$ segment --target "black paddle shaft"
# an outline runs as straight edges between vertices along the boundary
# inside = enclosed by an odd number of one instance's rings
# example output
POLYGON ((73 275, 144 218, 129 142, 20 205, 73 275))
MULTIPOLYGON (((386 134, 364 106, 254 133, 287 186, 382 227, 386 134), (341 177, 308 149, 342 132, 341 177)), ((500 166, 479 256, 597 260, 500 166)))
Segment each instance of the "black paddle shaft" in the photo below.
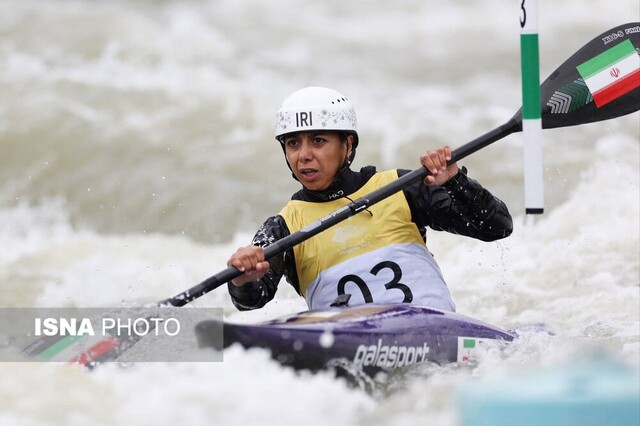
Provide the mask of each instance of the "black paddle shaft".
MULTIPOLYGON (((560 66, 541 84, 541 115, 543 128, 551 128, 571 126, 615 118, 637 111, 640 107, 640 87, 636 88, 602 107, 597 107, 576 67, 619 43, 630 40, 636 51, 640 51, 640 22, 621 25, 603 33, 585 45, 560 66)), ((298 231, 272 244, 265 248, 265 258, 270 259, 284 252, 344 220, 362 211, 428 175, 427 168, 421 167, 411 172, 367 195, 352 202, 298 231)), ((511 119, 504 124, 454 150, 450 162, 456 162, 481 149, 511 134, 522 130, 521 109, 511 119)), ((158 305, 181 307, 242 274, 236 267, 229 267, 193 287, 171 298, 160 301, 158 305)))
MULTIPOLYGON (((429 173, 426 168, 421 167, 402 176, 396 180, 350 203, 294 233, 271 244, 264 249, 264 255, 267 260, 279 255, 304 241, 385 199, 413 183, 426 177, 429 173)), ((176 296, 163 301, 158 304, 180 307, 194 300, 242 274, 236 267, 229 267, 210 277, 199 284, 176 296)), ((499 127, 454 150, 450 163, 458 161, 500 139, 510 134, 521 130, 521 122, 514 116, 511 120, 499 127)))

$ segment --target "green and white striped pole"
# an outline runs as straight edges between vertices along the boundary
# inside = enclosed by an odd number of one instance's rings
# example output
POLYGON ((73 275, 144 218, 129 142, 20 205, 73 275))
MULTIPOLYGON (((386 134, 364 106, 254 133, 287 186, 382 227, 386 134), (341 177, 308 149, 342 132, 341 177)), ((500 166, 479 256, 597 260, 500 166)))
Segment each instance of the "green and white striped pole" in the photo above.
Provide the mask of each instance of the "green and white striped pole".
POLYGON ((523 101, 522 116, 524 143, 524 172, 525 210, 527 214, 542 214, 544 209, 543 182, 543 162, 541 106, 539 64, 538 19, 538 0, 518 0, 521 6, 520 15, 521 37, 520 36, 521 54, 522 94, 523 101))

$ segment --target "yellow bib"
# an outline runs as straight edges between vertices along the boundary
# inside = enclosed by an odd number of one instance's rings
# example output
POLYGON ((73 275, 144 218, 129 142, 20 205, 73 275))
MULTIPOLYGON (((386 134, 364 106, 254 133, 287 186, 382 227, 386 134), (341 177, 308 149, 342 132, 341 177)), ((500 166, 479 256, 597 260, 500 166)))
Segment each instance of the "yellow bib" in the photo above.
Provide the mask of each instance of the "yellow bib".
MULTIPOLYGON (((311 301, 312 295, 308 293, 311 286, 334 286, 317 304, 326 306, 335 295, 337 282, 326 282, 320 279, 325 271, 339 270, 329 277, 334 281, 358 269, 361 262, 355 262, 356 258, 364 259, 368 262, 359 273, 371 275, 369 271, 377 261, 383 262, 383 267, 397 256, 413 259, 418 254, 418 268, 424 270, 424 265, 428 264, 427 269, 435 269, 436 274, 446 289, 439 270, 426 248, 422 237, 416 225, 411 220, 411 211, 404 195, 401 191, 370 207, 368 211, 363 211, 298 245, 293 248, 300 289, 310 307, 314 305, 311 301)), ((329 202, 316 203, 292 200, 279 213, 285 220, 290 232, 293 233, 350 203, 349 199, 343 198, 329 202)), ((375 173, 361 189, 349 196, 353 201, 398 178, 396 170, 375 173)), ((390 292, 398 303, 403 301, 402 295, 397 289, 390 292)), ((378 277, 365 277, 368 281, 377 278, 386 282, 390 281, 380 273, 378 277)), ((376 299, 376 292, 386 291, 384 287, 379 291, 375 289, 371 290, 376 299)), ((372 302, 365 297, 364 302, 372 302)))

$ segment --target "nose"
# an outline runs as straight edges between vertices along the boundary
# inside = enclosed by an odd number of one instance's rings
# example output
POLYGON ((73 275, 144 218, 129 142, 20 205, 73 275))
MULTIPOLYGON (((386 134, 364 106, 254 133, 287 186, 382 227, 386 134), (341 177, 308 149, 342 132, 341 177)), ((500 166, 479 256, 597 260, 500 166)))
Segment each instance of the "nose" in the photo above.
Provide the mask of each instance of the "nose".
POLYGON ((300 146, 299 155, 299 159, 303 161, 308 161, 311 159, 312 155, 311 142, 307 139, 306 138, 301 142, 300 146))

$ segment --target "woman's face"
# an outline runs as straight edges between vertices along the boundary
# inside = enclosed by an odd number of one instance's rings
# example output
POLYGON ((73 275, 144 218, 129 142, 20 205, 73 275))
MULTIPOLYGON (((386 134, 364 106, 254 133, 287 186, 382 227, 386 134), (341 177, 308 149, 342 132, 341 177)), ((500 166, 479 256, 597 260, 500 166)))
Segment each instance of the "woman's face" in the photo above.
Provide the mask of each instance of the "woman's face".
POLYGON ((346 143, 341 139, 339 131, 310 131, 308 132, 298 132, 285 136, 284 141, 286 158, 296 178, 309 190, 320 191, 327 189, 335 179, 337 174, 350 152, 353 138, 348 135, 346 143))

